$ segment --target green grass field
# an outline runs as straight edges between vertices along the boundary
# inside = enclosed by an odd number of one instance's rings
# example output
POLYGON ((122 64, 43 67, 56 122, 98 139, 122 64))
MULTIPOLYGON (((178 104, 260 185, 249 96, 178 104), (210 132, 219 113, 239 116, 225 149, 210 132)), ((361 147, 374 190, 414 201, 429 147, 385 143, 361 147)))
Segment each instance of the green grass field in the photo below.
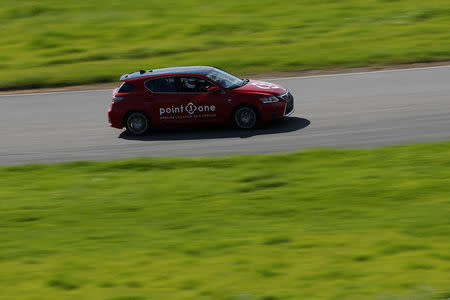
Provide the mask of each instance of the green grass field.
POLYGON ((172 299, 249 300, 302 299, 446 299, 450 296, 450 142, 390 147, 370 150, 340 150, 318 149, 289 154, 188 159, 175 158, 153 159, 140 158, 107 162, 78 162, 44 165, 0 167, 0 299, 94 299, 117 300, 172 299))
POLYGON ((2 0, 0 7, 0 18, 2 22, 2 40, 0 44, 0 90, 116 81, 121 74, 137 70, 177 65, 198 64, 214 65, 239 74, 247 74, 276 71, 294 71, 335 67, 378 66, 402 63, 450 60, 450 2, 446 0, 425 1, 421 0, 305 0, 291 1, 257 0, 198 1, 188 0, 148 1, 98 0, 86 1, 26 0, 22 1, 2 0))

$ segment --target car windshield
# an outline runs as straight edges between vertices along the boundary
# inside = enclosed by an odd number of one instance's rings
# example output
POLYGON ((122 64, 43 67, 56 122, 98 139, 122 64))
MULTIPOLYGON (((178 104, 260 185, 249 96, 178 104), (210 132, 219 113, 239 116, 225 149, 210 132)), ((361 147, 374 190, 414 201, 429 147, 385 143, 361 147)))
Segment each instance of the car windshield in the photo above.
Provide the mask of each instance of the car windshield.
POLYGON ((209 70, 204 74, 204 75, 215 82, 227 89, 233 89, 244 85, 249 81, 247 80, 238 78, 226 72, 219 69, 214 68, 209 70))

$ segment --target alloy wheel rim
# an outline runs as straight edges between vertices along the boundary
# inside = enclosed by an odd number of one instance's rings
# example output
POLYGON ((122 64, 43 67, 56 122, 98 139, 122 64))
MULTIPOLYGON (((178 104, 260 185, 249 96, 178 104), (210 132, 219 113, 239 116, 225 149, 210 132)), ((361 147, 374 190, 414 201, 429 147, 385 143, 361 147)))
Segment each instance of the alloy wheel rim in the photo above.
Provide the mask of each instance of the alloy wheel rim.
POLYGON ((148 124, 147 120, 143 114, 139 113, 134 113, 128 117, 128 126, 131 132, 135 134, 140 134, 144 133, 147 129, 148 124))
POLYGON ((236 115, 236 122, 240 128, 244 128, 247 129, 253 127, 256 121, 256 115, 254 111, 252 109, 248 108, 242 108, 240 109, 239 109, 236 115))

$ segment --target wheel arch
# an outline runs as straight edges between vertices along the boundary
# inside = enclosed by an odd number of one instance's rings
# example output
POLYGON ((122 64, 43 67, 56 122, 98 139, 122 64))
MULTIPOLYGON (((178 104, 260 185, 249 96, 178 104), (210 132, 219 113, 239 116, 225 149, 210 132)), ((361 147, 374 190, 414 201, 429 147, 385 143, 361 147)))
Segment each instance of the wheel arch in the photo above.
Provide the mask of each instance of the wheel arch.
POLYGON ((232 110, 230 115, 229 117, 231 121, 233 117, 233 116, 236 111, 237 110, 242 107, 248 107, 252 108, 256 111, 258 119, 260 119, 261 114, 257 106, 254 105, 250 103, 240 103, 236 105, 235 105, 232 110))

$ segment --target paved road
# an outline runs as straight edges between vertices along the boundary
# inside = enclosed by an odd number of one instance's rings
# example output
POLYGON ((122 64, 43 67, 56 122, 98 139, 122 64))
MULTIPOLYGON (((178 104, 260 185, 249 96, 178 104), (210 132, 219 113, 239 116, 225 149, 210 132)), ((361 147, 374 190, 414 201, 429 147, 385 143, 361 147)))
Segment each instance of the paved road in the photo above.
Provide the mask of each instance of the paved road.
POLYGON ((0 165, 23 163, 77 160, 97 160, 138 156, 189 156, 220 155, 238 153, 265 153, 293 151, 305 148, 324 146, 335 147, 362 147, 444 140, 450 140, 450 66, 429 68, 276 79, 271 80, 288 88, 295 97, 296 113, 293 117, 249 133, 224 128, 212 129, 176 130, 155 133, 145 138, 134 138, 121 134, 120 130, 109 128, 106 122, 106 112, 110 101, 111 91, 87 91, 41 94, 0 96, 0 165))

